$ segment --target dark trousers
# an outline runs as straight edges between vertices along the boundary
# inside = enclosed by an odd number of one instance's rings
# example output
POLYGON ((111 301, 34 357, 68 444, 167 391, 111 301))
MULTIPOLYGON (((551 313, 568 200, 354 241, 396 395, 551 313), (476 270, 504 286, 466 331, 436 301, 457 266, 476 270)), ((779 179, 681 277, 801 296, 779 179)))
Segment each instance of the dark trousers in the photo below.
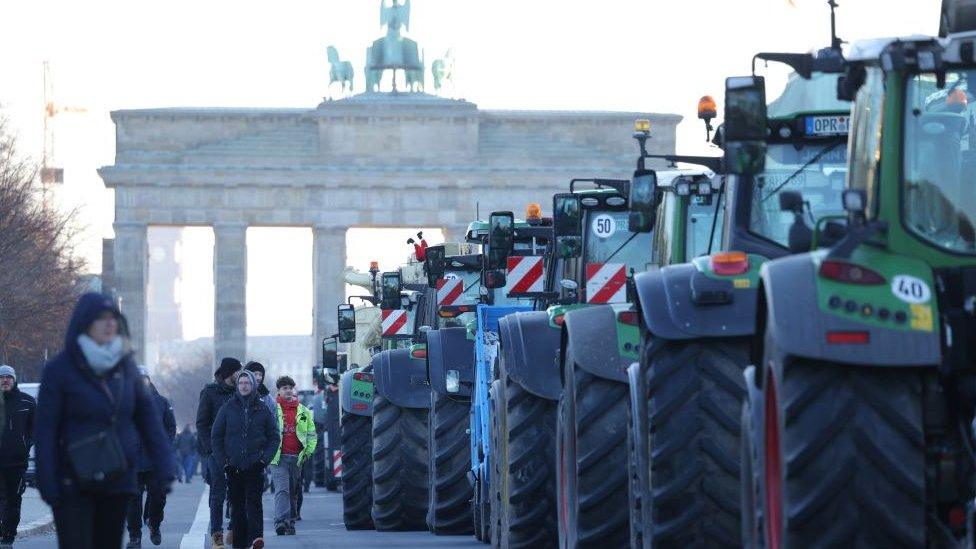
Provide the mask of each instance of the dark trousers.
POLYGON ((139 472, 137 479, 137 493, 130 497, 127 507, 127 527, 130 539, 140 539, 143 522, 151 528, 158 528, 163 520, 164 509, 166 502, 166 494, 153 485, 151 481, 151 472, 139 472), (145 502, 142 501, 145 493, 145 502))
POLYGON ((59 549, 104 549, 121 548, 123 541, 123 526, 129 494, 112 494, 99 496, 79 495, 63 496, 57 507, 53 509, 59 549))
POLYGON ((262 497, 265 478, 263 469, 256 466, 243 471, 230 473, 227 477, 227 486, 231 509, 231 520, 233 532, 233 548, 248 548, 256 538, 263 537, 263 510, 262 497))
POLYGON ((227 487, 226 478, 222 466, 218 465, 212 455, 206 457, 206 465, 208 468, 208 480, 210 487, 209 497, 210 517, 210 533, 223 532, 223 516, 225 500, 228 500, 227 495, 227 487))
POLYGON ((184 482, 189 483, 196 472, 197 464, 197 455, 192 453, 182 457, 181 461, 184 477, 184 482))
POLYGON ((2 511, 0 515, 0 542, 7 543, 12 543, 15 538, 21 515, 22 495, 26 488, 25 477, 26 465, 17 466, 0 468, 0 507, 2 511))

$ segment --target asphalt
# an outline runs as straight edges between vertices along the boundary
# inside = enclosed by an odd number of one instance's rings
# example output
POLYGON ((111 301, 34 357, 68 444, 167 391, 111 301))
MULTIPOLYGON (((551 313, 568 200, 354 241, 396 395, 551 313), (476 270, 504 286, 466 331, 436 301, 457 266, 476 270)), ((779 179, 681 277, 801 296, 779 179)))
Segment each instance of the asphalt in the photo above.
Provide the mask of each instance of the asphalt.
MULTIPOLYGON (((269 493, 264 496, 266 546, 272 548, 384 548, 388 549, 407 548, 473 548, 485 546, 469 536, 435 536, 426 532, 379 533, 374 531, 346 531, 342 522, 342 503, 340 494, 313 487, 311 492, 304 495, 303 520, 297 523, 297 534, 293 536, 275 536, 271 517, 272 499, 269 493)), ((203 549, 209 547, 207 536, 209 515, 206 500, 206 486, 198 480, 190 484, 176 484, 168 499, 162 529, 163 542, 159 547, 165 549, 203 549)), ((33 498, 30 509, 32 518, 28 517, 26 505, 21 531, 26 523, 46 520, 46 524, 29 535, 20 535, 16 541, 15 549, 44 549, 56 547, 55 533, 50 525, 50 513, 36 495, 29 492, 24 496, 33 498)), ((144 532, 142 547, 148 549, 153 547, 148 538, 148 532, 144 532)))

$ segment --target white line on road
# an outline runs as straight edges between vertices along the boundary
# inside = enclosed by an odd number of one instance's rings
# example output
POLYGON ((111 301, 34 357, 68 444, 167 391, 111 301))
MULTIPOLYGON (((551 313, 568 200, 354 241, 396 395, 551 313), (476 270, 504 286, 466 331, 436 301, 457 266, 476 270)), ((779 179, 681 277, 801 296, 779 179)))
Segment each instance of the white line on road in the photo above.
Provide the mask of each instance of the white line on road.
POLYGON ((180 544, 180 549, 203 549, 207 534, 208 535, 210 514, 209 509, 209 486, 204 486, 193 522, 189 531, 183 537, 180 544))

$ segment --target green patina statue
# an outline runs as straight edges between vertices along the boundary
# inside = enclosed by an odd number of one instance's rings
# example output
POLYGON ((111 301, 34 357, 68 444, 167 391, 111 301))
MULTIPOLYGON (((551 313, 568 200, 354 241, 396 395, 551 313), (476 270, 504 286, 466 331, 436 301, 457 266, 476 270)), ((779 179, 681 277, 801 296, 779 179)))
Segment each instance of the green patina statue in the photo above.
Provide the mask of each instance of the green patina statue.
POLYGON ((353 91, 353 86, 354 72, 352 64, 348 61, 341 61, 337 49, 333 46, 328 46, 327 51, 328 60, 330 64, 330 87, 336 82, 340 83, 342 93, 353 91))
POLYGON ((386 35, 376 40, 367 48, 365 74, 367 92, 378 92, 384 70, 393 70, 393 91, 397 91, 396 80, 396 70, 404 70, 408 91, 423 91, 425 64, 416 42, 401 35, 401 27, 409 31, 410 0, 405 0, 403 4, 398 0, 394 0, 388 5, 386 0, 381 0, 381 26, 386 26, 386 35))

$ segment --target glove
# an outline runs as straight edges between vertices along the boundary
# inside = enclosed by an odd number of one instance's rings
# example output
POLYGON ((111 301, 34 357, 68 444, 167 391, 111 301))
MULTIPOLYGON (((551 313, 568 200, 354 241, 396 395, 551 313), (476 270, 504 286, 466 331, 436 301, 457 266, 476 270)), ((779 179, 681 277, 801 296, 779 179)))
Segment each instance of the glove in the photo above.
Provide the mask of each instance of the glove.
POLYGON ((267 466, 267 462, 263 459, 260 459, 256 462, 255 467, 260 470, 264 470, 267 466))

